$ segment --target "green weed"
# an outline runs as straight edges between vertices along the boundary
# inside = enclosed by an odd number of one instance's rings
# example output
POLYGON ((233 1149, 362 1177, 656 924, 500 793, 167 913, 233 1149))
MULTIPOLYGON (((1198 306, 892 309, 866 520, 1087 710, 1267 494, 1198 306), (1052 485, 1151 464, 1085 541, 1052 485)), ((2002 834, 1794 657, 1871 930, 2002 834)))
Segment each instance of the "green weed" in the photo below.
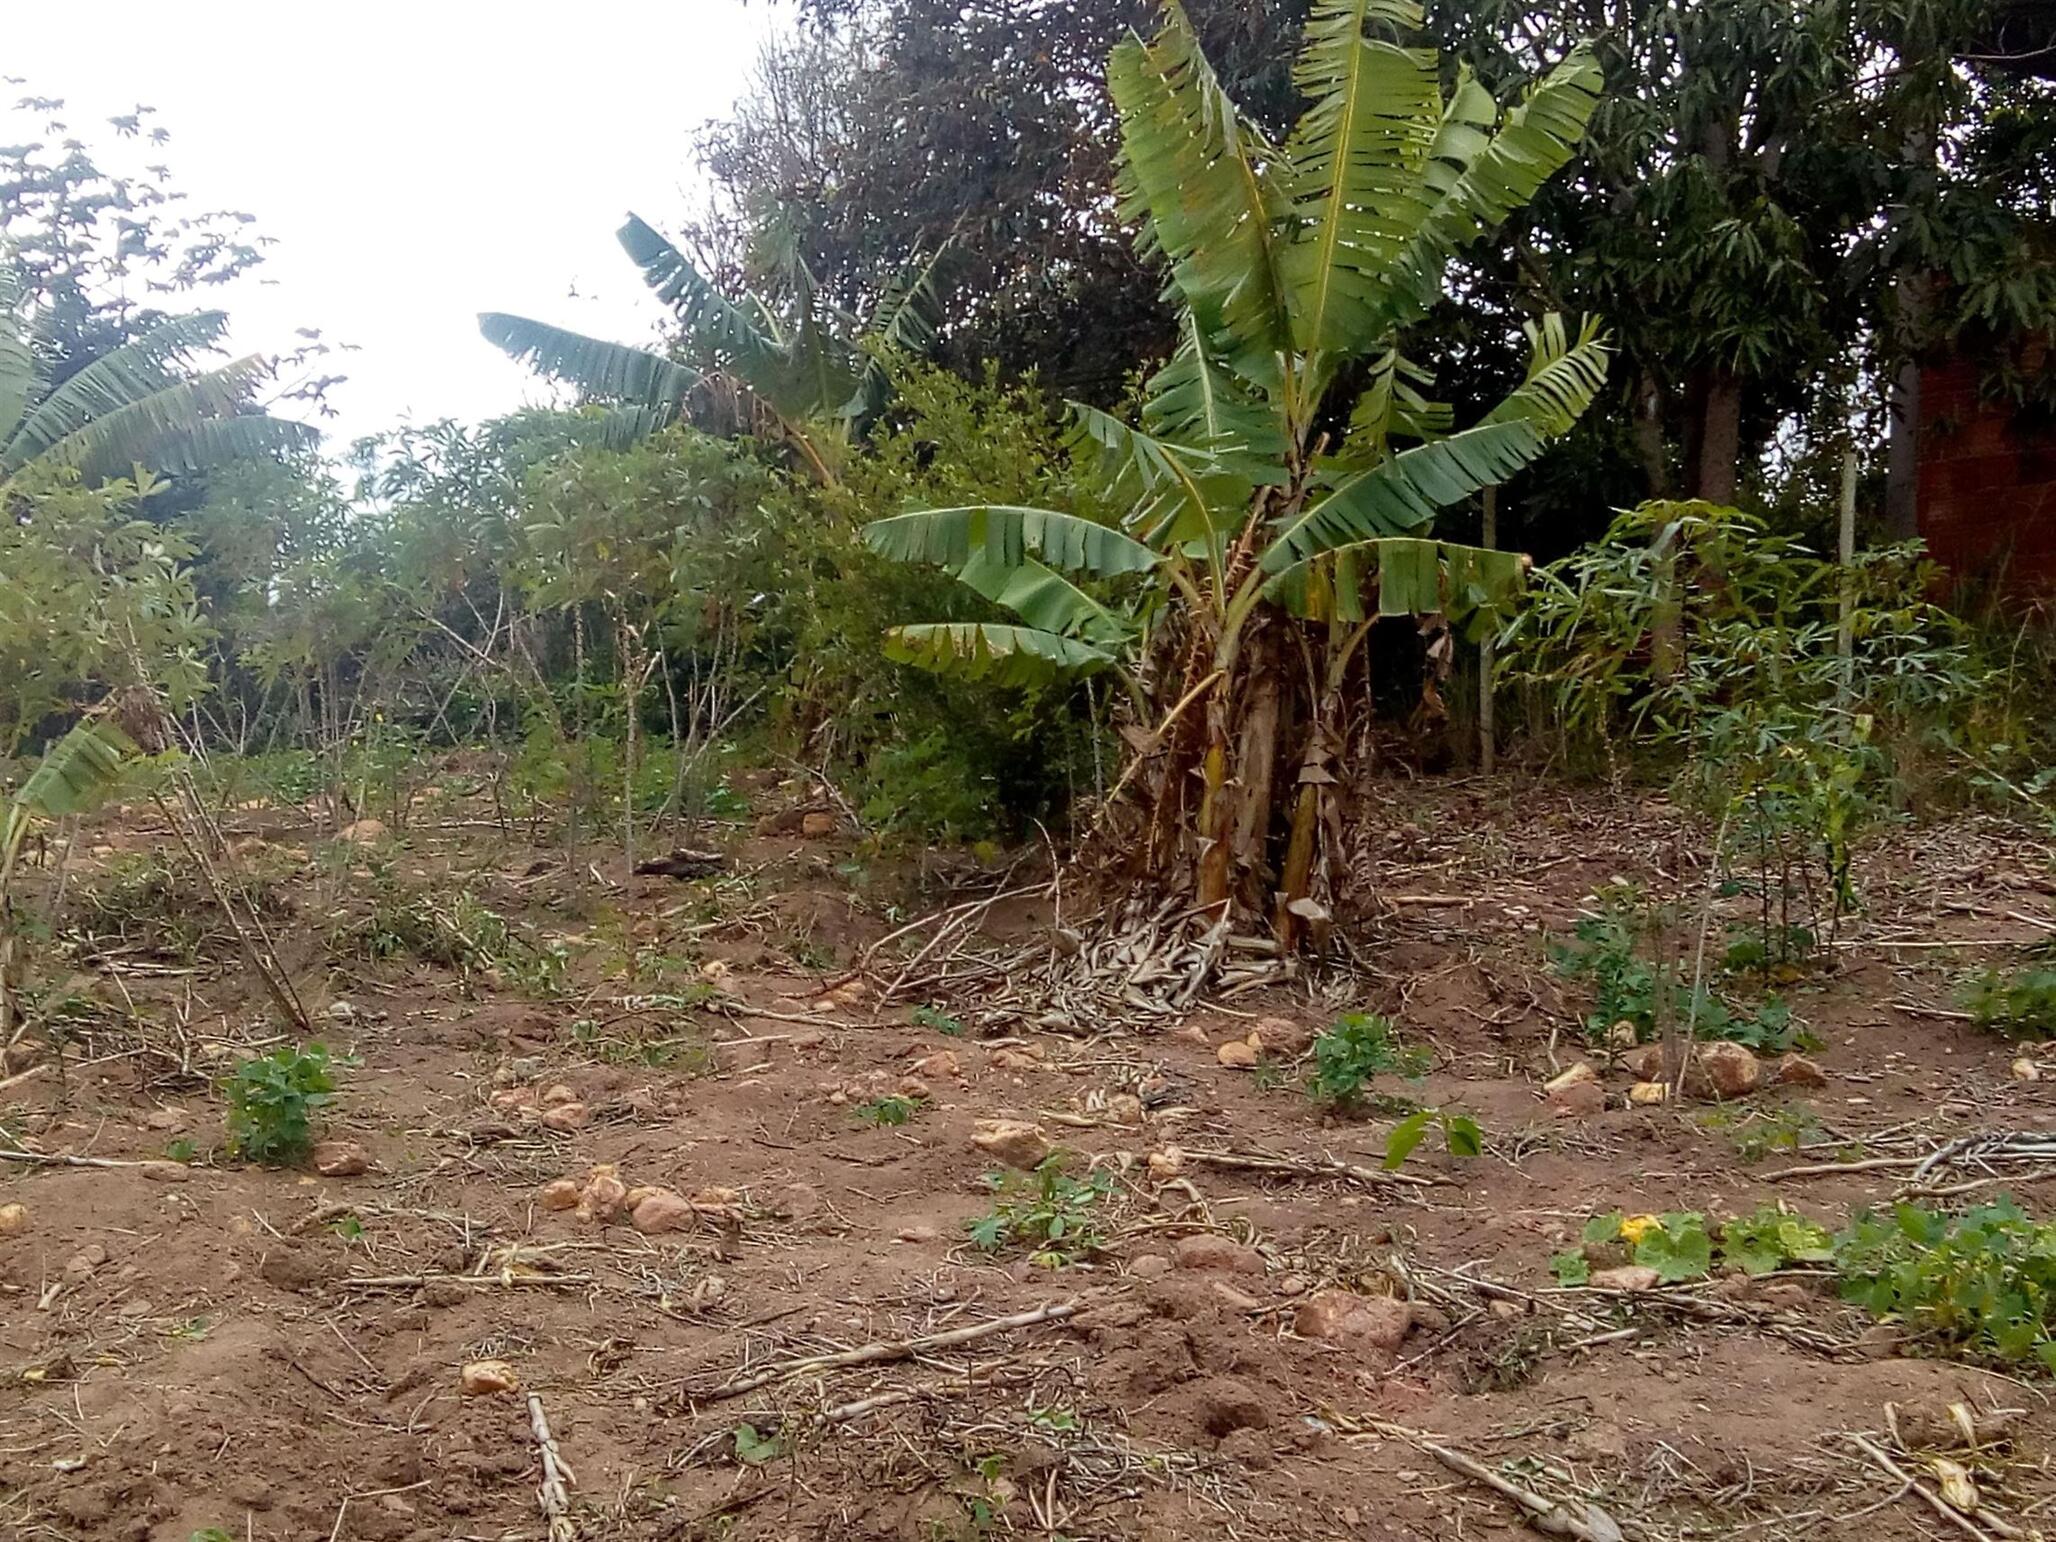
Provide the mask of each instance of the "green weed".
POLYGON ((1060 1155, 1046 1158, 1032 1173, 989 1174, 985 1182, 998 1198, 992 1211, 968 1224, 972 1242, 984 1251, 996 1253, 1009 1246, 1027 1249, 1032 1263, 1055 1270, 1091 1256, 1103 1247, 1097 1209, 1113 1191, 1114 1179, 1103 1168, 1080 1180, 1066 1173, 1060 1155))
POLYGON ((860 1121, 879 1127, 898 1127, 909 1123, 922 1107, 922 1099, 901 1095, 889 1095, 876 1098, 858 1106, 852 1111, 860 1121))
POLYGON ((1313 1046, 1314 1066, 1309 1082, 1309 1095, 1322 1104, 1353 1113, 1363 1107, 1368 1088, 1376 1076, 1390 1073, 1416 1079, 1425 1072, 1429 1058, 1424 1050, 1401 1045, 1395 1025, 1388 1018, 1366 1013, 1350 1013, 1316 1038, 1313 1046))
POLYGON ((1973 978, 1963 993, 1964 1004, 1979 1027, 2014 1040, 2044 1041, 2056 1038, 2056 965, 2037 965, 2006 972, 1990 969, 1973 978))
POLYGON ((303 1156, 311 1145, 314 1114, 335 1099, 333 1069, 352 1062, 332 1060, 324 1044, 312 1043, 294 1049, 281 1048, 268 1055, 243 1062, 229 1079, 226 1090, 229 1106, 227 1125, 231 1148, 239 1157, 275 1166, 303 1156))

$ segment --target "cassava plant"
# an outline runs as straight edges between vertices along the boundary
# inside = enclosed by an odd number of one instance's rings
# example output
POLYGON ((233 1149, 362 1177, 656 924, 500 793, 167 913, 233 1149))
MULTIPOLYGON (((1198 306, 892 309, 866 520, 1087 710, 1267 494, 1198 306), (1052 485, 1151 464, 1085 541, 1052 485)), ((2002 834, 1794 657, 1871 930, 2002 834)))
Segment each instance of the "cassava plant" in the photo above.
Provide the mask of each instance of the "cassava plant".
POLYGON ((1397 42, 1421 25, 1412 0, 1325 0, 1315 7, 1295 79, 1313 105, 1282 144, 1275 144, 1227 98, 1177 3, 1151 41, 1131 36, 1114 50, 1108 79, 1121 119, 1124 207, 1169 269, 1169 294, 1181 308, 1181 346, 1148 384, 1139 428, 1090 407, 1073 407, 1082 436, 1097 446, 1129 509, 1117 526, 1034 506, 982 505, 908 511, 870 524, 866 538, 887 556, 942 564, 1020 621, 896 626, 887 651, 908 662, 1018 685, 1109 671, 1135 705, 1137 754, 1116 789, 1134 793, 1131 877, 1193 897, 1202 914, 1272 931, 1283 948, 1325 925, 1344 886, 1345 805, 1368 735, 1367 638, 1381 615, 1460 620, 1505 604, 1521 581, 1518 555, 1435 541, 1435 514, 1516 473, 1576 421, 1603 383, 1607 352, 1594 323, 1569 328, 1553 314, 1530 326, 1527 379, 1478 423, 1460 430, 1405 350, 1404 333, 1442 299, 1450 260, 1495 229, 1575 153, 1601 86, 1597 65, 1576 51, 1509 108, 1463 72, 1445 94, 1437 54, 1397 42))

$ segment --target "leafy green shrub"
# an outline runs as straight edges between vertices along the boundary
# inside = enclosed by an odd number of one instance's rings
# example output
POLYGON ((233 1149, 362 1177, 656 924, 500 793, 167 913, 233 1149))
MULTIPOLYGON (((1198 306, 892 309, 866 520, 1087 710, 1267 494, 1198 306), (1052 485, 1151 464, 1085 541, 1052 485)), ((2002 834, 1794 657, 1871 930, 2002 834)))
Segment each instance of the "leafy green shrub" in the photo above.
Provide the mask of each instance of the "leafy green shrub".
POLYGON ((228 1080, 226 1090, 229 1106, 227 1129, 232 1149, 238 1156, 275 1166, 303 1156, 311 1145, 313 1115, 335 1098, 332 1069, 348 1062, 333 1062, 326 1047, 317 1041, 297 1048, 281 1048, 268 1055, 244 1061, 228 1080))
POLYGON ((1061 1156, 1051 1155, 1031 1173, 988 1174, 986 1184, 998 1197, 992 1212, 968 1223, 972 1242, 986 1252, 997 1252, 1011 1245, 1026 1248, 1034 1265, 1051 1269, 1060 1268, 1096 1253, 1103 1245, 1096 1209, 1114 1189, 1113 1175, 1101 1168, 1082 1180, 1067 1174, 1061 1156))
POLYGON ((1307 1088, 1315 1101, 1350 1112, 1361 1108, 1372 1080, 1380 1074, 1398 1074, 1415 1079, 1424 1073, 1429 1059, 1425 1050, 1401 1045, 1396 1027, 1389 1019, 1374 1014, 1352 1013, 1342 1017, 1313 1041, 1314 1066, 1307 1088))
POLYGON ((2006 1195, 1956 1216, 1902 1203, 1889 1215, 1864 1212, 1835 1241, 1835 1260, 1843 1296, 1880 1317, 1897 1317, 1915 1333, 1977 1358, 2011 1364, 2032 1360, 2056 1372, 2056 1341, 2049 1332, 2050 1313, 2056 1310, 2056 1224, 2034 1222, 2006 1195))
POLYGON ((1593 1004, 1584 1023, 1594 1041, 1603 1040, 1616 1023, 1631 1023, 1638 1043, 1654 1038, 1661 1021, 1686 1022, 1697 1039, 1736 1041, 1757 1050, 1779 1053, 1813 1043, 1803 1028, 1794 1024, 1788 1007, 1773 994, 1752 1007, 1741 1007, 1703 984, 1695 996, 1688 983, 1664 976, 1636 951, 1637 934, 1651 929, 1648 914, 1629 896, 1618 893, 1607 896, 1601 914, 1579 918, 1570 941, 1550 944, 1551 964, 1563 978, 1592 982, 1593 1004))
POLYGON ((489 974, 513 987, 539 997, 552 997, 562 992, 569 964, 569 953, 560 942, 537 942, 510 925, 505 918, 466 892, 448 898, 383 884, 368 915, 345 922, 331 931, 327 943, 334 952, 379 960, 410 958, 465 974, 489 974))
POLYGON ((1712 1264, 1712 1245, 1702 1213, 1694 1211, 1632 1216, 1616 1212, 1593 1217, 1583 1230, 1581 1250, 1558 1254, 1551 1262, 1560 1284, 1584 1285, 1591 1274, 1590 1250, 1624 1246, 1633 1264, 1656 1270, 1662 1283, 1673 1284, 1705 1276, 1712 1264))
POLYGON ((2056 965, 2037 965, 2008 972, 1988 970, 1975 977, 1964 992, 1964 1004, 1980 1027, 2015 1040, 2056 1040, 2056 965))

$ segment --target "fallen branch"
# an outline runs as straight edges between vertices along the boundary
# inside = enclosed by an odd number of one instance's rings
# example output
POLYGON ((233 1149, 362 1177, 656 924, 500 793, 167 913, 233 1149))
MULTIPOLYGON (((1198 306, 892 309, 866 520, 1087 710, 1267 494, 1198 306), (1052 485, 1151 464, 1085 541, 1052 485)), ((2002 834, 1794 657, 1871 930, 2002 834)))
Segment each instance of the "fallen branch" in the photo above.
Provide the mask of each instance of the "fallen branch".
POLYGON ((1863 1435, 1850 1432, 1847 1438, 1874 1463, 1903 1485, 1902 1492, 1909 1491, 1916 1495, 1939 1515, 1979 1542, 1991 1542, 1992 1534, 2004 1538, 2023 1538, 2029 1534, 1979 1509, 1976 1518, 1990 1528, 1989 1533, 1961 1511, 1948 1503, 1943 1497, 1898 1466, 1889 1455, 1863 1435))
POLYGON ((880 1341, 847 1351, 780 1362, 764 1370, 697 1394, 687 1393, 688 1400, 715 1401, 752 1392, 779 1380, 820 1371, 902 1360, 937 1349, 955 1347, 1019 1328, 1068 1319, 1080 1309, 1080 1300, 1075 1299, 949 1331, 901 1341, 880 1341))
POLYGON ((0 1147, 0 1160, 9 1160, 31 1165, 66 1166, 81 1168, 124 1169, 164 1166, 160 1161, 132 1160, 39 1153, 0 1147))
POLYGON ((1374 1419, 1364 1420, 1365 1426, 1411 1444, 1456 1473, 1490 1488, 1526 1511, 1533 1528, 1546 1534, 1571 1537, 1583 1542, 1624 1542, 1624 1535, 1618 1523, 1602 1508, 1587 1500, 1582 1517, 1559 1503, 1518 1485, 1461 1452, 1441 1444, 1420 1431, 1374 1419))
POLYGON ((540 1452, 543 1476, 538 1491, 538 1503, 547 1523, 550 1542, 573 1542, 574 1532, 571 1520, 567 1485, 575 1485, 576 1479, 568 1465, 564 1463, 551 1430, 539 1395, 532 1392, 526 1396, 532 1432, 540 1452))
POLYGON ((527 1275, 506 1273, 479 1275, 429 1273, 425 1274, 376 1277, 347 1277, 338 1283, 349 1289, 414 1289, 437 1283, 451 1283, 466 1287, 522 1287, 567 1288, 590 1286, 594 1277, 587 1275, 527 1275))

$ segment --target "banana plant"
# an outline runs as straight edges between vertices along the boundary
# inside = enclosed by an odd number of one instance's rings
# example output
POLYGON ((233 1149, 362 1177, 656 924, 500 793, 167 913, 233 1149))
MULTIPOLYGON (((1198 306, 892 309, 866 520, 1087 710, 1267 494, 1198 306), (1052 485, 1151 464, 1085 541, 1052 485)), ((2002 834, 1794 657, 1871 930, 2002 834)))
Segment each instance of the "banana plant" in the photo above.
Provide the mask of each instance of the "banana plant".
POLYGON ((18 271, 0 258, 0 493, 30 469, 61 467, 94 484, 125 475, 139 465, 166 476, 187 473, 239 459, 312 448, 319 436, 307 426, 247 410, 253 391, 269 372, 269 363, 253 355, 209 370, 194 371, 193 359, 220 344, 227 318, 218 311, 166 319, 54 385, 40 371, 25 306, 26 285, 18 271))
POLYGON ((107 720, 90 718, 78 724, 48 750, 39 764, 0 812, 0 1046, 12 1041, 17 1015, 16 998, 20 983, 21 964, 12 893, 16 869, 27 835, 35 825, 91 812, 117 789, 134 746, 120 729, 107 720))
POLYGON ((1127 844, 1140 874, 1270 927, 1285 947, 1328 919, 1346 877, 1343 847, 1349 747, 1367 734, 1365 644, 1378 616, 1410 615, 1487 624, 1519 589, 1525 558, 1436 540, 1435 514, 1511 477, 1575 422, 1603 385, 1608 350, 1594 321, 1572 328, 1554 314, 1530 324, 1526 380, 1478 422, 1460 430, 1404 347, 1404 333, 1441 298, 1449 262, 1494 231, 1574 155, 1600 94, 1600 67, 1580 49, 1504 107, 1465 72, 1444 92, 1437 54, 1402 43, 1422 25, 1415 0, 1317 0, 1295 79, 1313 105, 1282 144, 1273 144, 1224 94, 1180 6, 1169 0, 1159 32, 1118 44, 1108 73, 1121 124, 1123 207, 1169 270, 1169 293, 1181 306, 1181 343, 1148 384, 1139 426, 1074 403, 1074 416, 1131 510, 1119 529, 1046 510, 1001 506, 909 511, 867 526, 869 543, 890 557, 941 564, 1023 618, 1023 625, 898 626, 886 646, 911 662, 1014 682, 1117 667, 1152 680, 1138 838, 1127 844), (1125 632, 1108 632, 1093 585, 1142 585, 1125 632))
POLYGON ((609 406, 609 428, 618 442, 631 442, 684 416, 693 397, 720 376, 742 389, 817 482, 832 483, 851 425, 876 415, 890 390, 880 350, 922 351, 936 334, 938 255, 905 269, 887 284, 868 317, 860 319, 826 303, 805 263, 790 251, 781 260, 787 304, 777 309, 754 293, 732 300, 706 278, 675 245, 632 212, 616 236, 656 296, 671 308, 683 327, 683 352, 706 367, 504 313, 481 313, 480 328, 487 340, 544 375, 574 386, 590 400, 609 406))

